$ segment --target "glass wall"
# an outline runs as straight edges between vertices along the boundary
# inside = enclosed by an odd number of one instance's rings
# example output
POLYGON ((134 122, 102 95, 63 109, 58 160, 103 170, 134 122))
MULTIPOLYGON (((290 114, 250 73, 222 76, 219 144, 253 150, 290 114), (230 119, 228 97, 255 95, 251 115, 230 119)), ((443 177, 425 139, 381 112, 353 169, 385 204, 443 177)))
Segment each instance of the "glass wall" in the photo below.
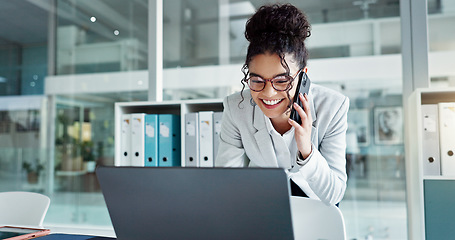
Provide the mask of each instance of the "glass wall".
POLYGON ((73 74, 140 70, 147 68, 147 41, 148 1, 144 0, 131 1, 83 0, 76 1, 66 0, 57 0, 56 59, 56 70, 58 75, 65 74, 73 74))
POLYGON ((2 2, 0 6, 1 13, 0 21, 0 96, 19 95, 39 95, 44 93, 44 78, 47 74, 47 48, 48 18, 47 11, 25 0, 11 1, 2 2), (33 12, 33 16, 28 13, 33 12))
POLYGON ((47 56, 48 12, 36 4, 23 0, 16 1, 3 1, 0 5, 0 55, 0 191, 16 191, 20 190, 29 191, 45 192, 48 185, 48 152, 45 143, 46 136, 47 100, 43 95, 44 91, 44 79, 47 74, 47 56))
POLYGON ((12 96, 6 97, 4 96, 0 98, 0 191, 15 191, 19 190, 45 192, 48 181, 48 177, 47 173, 48 167, 48 150, 40 144, 45 140, 46 135, 43 131, 46 127, 46 110, 47 102, 45 97, 39 96, 12 96))
POLYGON ((50 188, 54 200, 45 221, 52 225, 83 225, 99 228, 112 228, 108 213, 94 171, 96 165, 114 165, 114 102, 147 100, 147 92, 128 89, 131 79, 144 82, 148 79, 134 79, 135 73, 146 71, 147 67, 148 37, 148 0, 124 1, 120 0, 110 1, 81 1, 59 0, 56 4, 56 48, 55 63, 56 75, 47 79, 49 84, 64 84, 71 87, 69 91, 61 90, 50 85, 48 95, 52 98, 50 106, 55 116, 53 123, 55 127, 52 133, 53 147, 52 173, 50 188))
POLYGON ((448 0, 441 0, 436 3, 434 12, 429 9, 428 14, 428 21, 429 51, 429 72, 431 80, 431 87, 455 87, 455 69, 448 64, 444 63, 452 62, 455 56, 455 31, 446 29, 451 29, 452 24, 455 22, 455 2, 448 0))

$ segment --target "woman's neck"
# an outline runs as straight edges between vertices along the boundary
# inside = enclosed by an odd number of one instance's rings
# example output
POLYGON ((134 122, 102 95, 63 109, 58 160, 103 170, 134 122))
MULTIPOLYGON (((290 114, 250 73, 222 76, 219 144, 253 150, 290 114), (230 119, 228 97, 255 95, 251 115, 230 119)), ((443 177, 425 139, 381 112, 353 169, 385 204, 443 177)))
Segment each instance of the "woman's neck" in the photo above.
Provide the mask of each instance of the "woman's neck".
POLYGON ((272 124, 276 131, 282 135, 291 129, 292 126, 291 126, 288 121, 289 117, 290 116, 286 116, 282 118, 276 118, 270 119, 272 124))

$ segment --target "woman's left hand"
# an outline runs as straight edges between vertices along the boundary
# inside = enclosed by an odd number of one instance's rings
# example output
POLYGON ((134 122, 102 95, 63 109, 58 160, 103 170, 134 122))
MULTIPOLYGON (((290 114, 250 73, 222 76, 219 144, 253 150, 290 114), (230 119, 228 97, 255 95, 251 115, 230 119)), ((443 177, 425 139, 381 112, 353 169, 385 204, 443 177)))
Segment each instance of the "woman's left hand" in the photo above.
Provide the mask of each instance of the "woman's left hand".
POLYGON ((305 160, 311 153, 312 149, 311 137, 312 125, 312 119, 308 96, 306 93, 304 97, 300 92, 299 97, 303 105, 303 110, 297 103, 293 103, 295 109, 300 116, 302 121, 301 125, 289 118, 288 122, 295 128, 295 139, 300 153, 305 160))

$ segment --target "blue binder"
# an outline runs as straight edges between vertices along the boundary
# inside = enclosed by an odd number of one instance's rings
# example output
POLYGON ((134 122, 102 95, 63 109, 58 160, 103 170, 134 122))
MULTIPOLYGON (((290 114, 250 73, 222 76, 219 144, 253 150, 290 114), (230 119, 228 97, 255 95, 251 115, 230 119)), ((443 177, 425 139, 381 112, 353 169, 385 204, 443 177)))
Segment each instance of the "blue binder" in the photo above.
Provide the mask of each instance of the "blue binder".
POLYGON ((158 138, 159 134, 158 121, 158 115, 156 114, 147 114, 145 117, 145 153, 144 166, 149 167, 155 167, 159 166, 158 155, 158 138))
POLYGON ((181 166, 181 147, 180 120, 180 116, 176 115, 168 114, 158 114, 159 126, 159 136, 158 143, 159 141, 158 149, 159 161, 158 165, 161 167, 181 166))

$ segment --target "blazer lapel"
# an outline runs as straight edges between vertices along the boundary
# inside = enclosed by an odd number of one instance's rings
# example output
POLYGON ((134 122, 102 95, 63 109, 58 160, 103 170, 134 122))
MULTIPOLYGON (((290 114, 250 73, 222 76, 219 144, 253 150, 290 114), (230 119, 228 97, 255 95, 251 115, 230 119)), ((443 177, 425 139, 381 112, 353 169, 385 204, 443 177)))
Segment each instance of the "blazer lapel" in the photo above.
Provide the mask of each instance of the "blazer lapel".
POLYGON ((309 99, 309 103, 311 111, 312 121, 313 119, 312 126, 311 137, 311 141, 314 145, 318 147, 319 144, 316 138, 317 133, 317 129, 315 125, 316 125, 316 116, 314 104, 313 97, 313 95, 310 90, 310 94, 308 95, 309 99))
POLYGON ((278 167, 278 164, 272 142, 271 137, 267 130, 263 113, 262 112, 259 107, 255 106, 254 109, 253 121, 253 125, 257 131, 254 135, 256 142, 258 148, 262 157, 257 159, 263 160, 260 162, 255 162, 257 165, 265 167, 278 167))
POLYGON ((312 126, 311 138, 311 142, 316 146, 320 145, 319 144, 317 141, 316 136, 317 130, 315 126, 312 126))

